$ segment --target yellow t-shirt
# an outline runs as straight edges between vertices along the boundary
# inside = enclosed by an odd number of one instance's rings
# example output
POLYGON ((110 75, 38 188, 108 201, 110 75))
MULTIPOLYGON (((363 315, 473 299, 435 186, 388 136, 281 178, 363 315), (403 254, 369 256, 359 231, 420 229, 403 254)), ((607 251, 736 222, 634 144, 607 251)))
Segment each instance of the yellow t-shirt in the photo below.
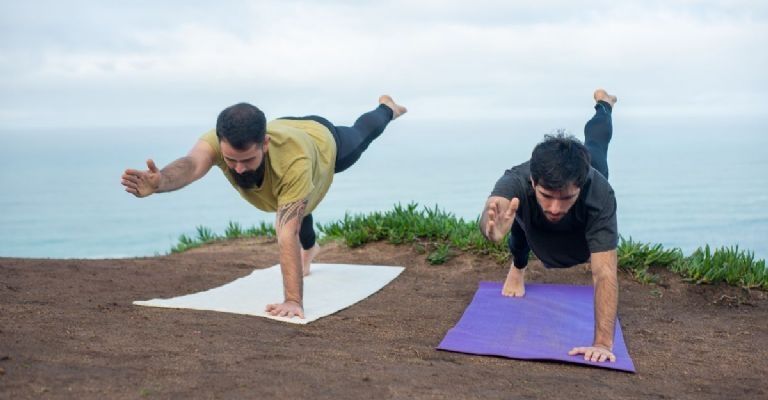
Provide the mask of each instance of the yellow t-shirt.
POLYGON ((310 214, 325 196, 333 180, 336 154, 336 144, 330 131, 320 123, 309 120, 277 120, 269 121, 266 128, 270 141, 265 163, 264 179, 260 188, 244 189, 237 185, 223 157, 215 129, 204 134, 200 139, 211 145, 216 153, 216 163, 231 184, 243 198, 259 209, 271 212, 275 211, 282 205, 306 199, 309 200, 304 215, 310 214))

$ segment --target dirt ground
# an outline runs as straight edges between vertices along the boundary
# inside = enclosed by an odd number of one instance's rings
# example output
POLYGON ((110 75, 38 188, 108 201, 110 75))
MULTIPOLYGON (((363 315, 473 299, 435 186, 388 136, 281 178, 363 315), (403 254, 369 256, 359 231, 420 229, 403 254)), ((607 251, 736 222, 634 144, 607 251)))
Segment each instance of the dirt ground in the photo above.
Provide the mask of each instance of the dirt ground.
MULTIPOLYGON (((0 259, 0 399, 46 398, 109 399, 163 398, 286 398, 339 399, 588 398, 768 398, 768 295, 724 286, 698 286, 683 282, 677 277, 664 272, 659 286, 640 285, 621 272, 619 314, 626 342, 639 373, 634 374, 554 362, 536 362, 467 355, 434 350, 446 332, 458 321, 481 280, 502 280, 507 268, 483 257, 462 255, 441 266, 431 266, 411 247, 376 243, 354 249, 335 243, 327 244, 316 261, 406 266, 405 271, 389 285, 371 297, 347 309, 304 326, 282 323, 262 318, 205 311, 173 310, 133 306, 133 300, 176 296, 215 287, 278 262, 276 243, 250 239, 217 244, 171 256, 112 260, 0 259)), ((584 267, 548 271, 533 263, 527 279, 534 282, 590 284, 590 274, 584 267)))

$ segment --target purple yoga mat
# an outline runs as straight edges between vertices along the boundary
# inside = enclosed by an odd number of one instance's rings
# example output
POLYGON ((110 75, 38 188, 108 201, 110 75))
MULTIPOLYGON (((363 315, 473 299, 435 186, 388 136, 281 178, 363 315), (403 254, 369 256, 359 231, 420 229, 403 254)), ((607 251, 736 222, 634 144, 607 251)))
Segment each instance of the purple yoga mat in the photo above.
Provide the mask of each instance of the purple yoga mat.
POLYGON ((542 284, 527 284, 525 296, 521 298, 506 297, 501 294, 502 282, 481 282, 472 301, 455 327, 449 330, 437 349, 480 355, 490 355, 529 360, 554 360, 632 372, 636 370, 628 353, 618 319, 616 325, 613 351, 617 362, 593 362, 584 360, 582 355, 569 357, 568 352, 574 347, 592 345, 594 325, 593 304, 593 286, 542 284))

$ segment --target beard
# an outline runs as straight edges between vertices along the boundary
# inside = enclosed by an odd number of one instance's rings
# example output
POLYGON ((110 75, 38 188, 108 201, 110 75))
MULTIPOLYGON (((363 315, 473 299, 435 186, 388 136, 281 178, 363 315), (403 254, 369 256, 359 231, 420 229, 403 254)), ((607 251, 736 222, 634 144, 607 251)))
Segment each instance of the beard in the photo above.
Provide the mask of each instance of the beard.
POLYGON ((240 187, 244 189, 250 189, 261 186, 263 182, 264 177, 265 165, 265 161, 266 157, 264 157, 260 166, 256 170, 252 171, 246 171, 241 174, 230 168, 229 171, 236 184, 240 187))

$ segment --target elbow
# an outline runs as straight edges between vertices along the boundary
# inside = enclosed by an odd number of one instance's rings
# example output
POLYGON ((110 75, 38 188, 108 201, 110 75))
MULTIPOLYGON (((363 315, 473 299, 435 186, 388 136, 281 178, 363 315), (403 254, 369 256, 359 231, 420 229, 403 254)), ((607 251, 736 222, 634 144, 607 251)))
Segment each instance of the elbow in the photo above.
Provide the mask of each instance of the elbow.
POLYGON ((618 286, 618 280, 616 271, 612 271, 605 269, 599 269, 597 270, 593 269, 592 273, 593 283, 595 287, 601 286, 616 287, 618 286))
POLYGON ((298 232, 293 232, 292 230, 284 229, 277 233, 278 245, 281 248, 285 246, 289 246, 293 245, 299 241, 299 237, 298 232))

